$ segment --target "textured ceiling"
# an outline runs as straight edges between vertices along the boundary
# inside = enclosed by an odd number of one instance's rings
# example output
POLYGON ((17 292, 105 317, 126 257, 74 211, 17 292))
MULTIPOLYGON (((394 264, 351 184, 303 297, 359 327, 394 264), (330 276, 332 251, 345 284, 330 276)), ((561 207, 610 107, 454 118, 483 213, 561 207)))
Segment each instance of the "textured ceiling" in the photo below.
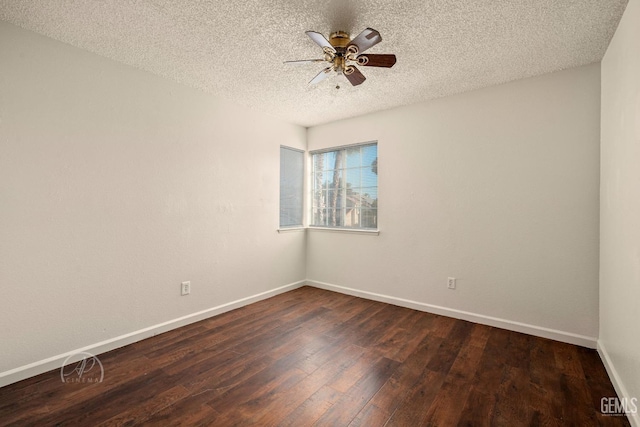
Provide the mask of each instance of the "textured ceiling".
POLYGON ((625 8, 627 0, 336 0, 250 0, 246 1, 156 0, 0 0, 0 19, 115 60, 168 78, 301 125, 309 126, 577 66, 601 60, 625 8), (383 40, 368 53, 396 53, 399 62, 391 69, 359 67, 368 79, 359 87, 351 87, 343 76, 337 76, 310 87, 306 83, 326 65, 322 64, 282 64, 283 60, 321 58, 321 49, 304 34, 307 29, 325 33, 343 29, 354 36, 366 27, 372 27, 381 33, 383 40), (340 77, 341 89, 334 89, 340 77))

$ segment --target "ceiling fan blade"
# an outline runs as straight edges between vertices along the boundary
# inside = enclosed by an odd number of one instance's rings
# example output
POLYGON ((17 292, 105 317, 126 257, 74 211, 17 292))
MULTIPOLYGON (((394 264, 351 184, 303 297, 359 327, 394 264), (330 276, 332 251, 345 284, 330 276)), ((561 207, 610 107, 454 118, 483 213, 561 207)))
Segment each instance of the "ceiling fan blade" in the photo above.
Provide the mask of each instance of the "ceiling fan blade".
POLYGON ((334 69, 331 67, 327 67, 315 76, 308 84, 311 85, 316 84, 325 79, 329 76, 330 72, 334 69))
POLYGON ((299 64, 306 63, 310 63, 323 62, 326 60, 324 59, 309 59, 307 60, 296 60, 284 61, 282 62, 286 64, 289 63, 295 63, 299 64))
POLYGON ((332 46, 323 34, 313 31, 306 31, 306 33, 312 40, 323 48, 323 50, 328 50, 334 53, 336 52, 335 48, 332 46))
POLYGON ((345 70, 343 74, 349 81, 353 86, 357 86, 363 83, 367 79, 354 65, 349 65, 345 70))
POLYGON ((357 48, 357 53, 362 53, 370 48, 375 45, 382 41, 382 39, 379 32, 371 28, 367 28, 364 30, 349 43, 349 46, 355 45, 357 48))
POLYGON ((363 55, 359 55, 357 58, 358 65, 365 66, 369 66, 391 68, 396 62, 396 56, 393 54, 367 54, 363 55))

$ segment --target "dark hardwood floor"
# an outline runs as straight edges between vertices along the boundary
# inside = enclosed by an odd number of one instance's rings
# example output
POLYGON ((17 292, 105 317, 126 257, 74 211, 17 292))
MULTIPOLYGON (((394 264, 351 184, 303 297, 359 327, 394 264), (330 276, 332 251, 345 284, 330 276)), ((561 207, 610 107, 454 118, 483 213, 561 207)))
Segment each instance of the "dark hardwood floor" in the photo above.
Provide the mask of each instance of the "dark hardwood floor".
POLYGON ((98 356, 104 370, 103 383, 62 383, 59 369, 0 389, 0 425, 70 426, 125 425, 165 426, 182 425, 383 426, 484 426, 525 426, 529 425, 564 426, 630 425, 624 416, 603 416, 600 412, 600 398, 617 396, 597 354, 594 350, 308 287, 307 286, 98 356))

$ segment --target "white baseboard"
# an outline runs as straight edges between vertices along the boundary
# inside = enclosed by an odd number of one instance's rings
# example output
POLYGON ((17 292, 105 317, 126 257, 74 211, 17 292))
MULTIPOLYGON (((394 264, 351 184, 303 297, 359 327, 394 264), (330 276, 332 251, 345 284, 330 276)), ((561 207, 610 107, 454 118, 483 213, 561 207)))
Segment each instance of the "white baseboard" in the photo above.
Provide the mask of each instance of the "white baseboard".
POLYGON ((107 340, 73 350, 13 369, 0 373, 0 388, 8 385, 61 367, 67 357, 80 352, 86 352, 96 355, 110 351, 177 328, 239 308, 244 306, 303 286, 307 282, 303 280, 274 289, 237 300, 184 316, 145 328, 107 340))
POLYGON ((386 303, 417 310, 450 317, 527 334, 595 349, 597 346, 597 338, 585 336, 509 320, 428 304, 381 294, 369 292, 322 282, 310 280, 307 280, 307 284, 314 287, 386 303))
MULTIPOLYGON (((610 379, 619 398, 625 398, 630 399, 634 397, 638 399, 638 396, 632 396, 629 394, 611 360, 604 344, 601 340, 598 340, 597 345, 597 350, 604 365, 610 379)), ((626 416, 632 427, 640 427, 640 414, 636 414, 631 416, 626 416)))

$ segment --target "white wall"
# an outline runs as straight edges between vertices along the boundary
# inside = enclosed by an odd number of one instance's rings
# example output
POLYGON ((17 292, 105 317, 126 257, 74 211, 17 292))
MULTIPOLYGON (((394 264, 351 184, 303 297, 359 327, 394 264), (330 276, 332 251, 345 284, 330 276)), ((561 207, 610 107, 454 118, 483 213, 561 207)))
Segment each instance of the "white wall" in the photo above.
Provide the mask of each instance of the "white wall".
POLYGON ((205 94, 1 22, 0 26, 0 374, 74 350, 305 279, 305 233, 278 234, 279 144, 305 149, 306 129, 237 107, 205 94), (190 279, 192 295, 180 297, 179 283, 190 279))
POLYGON ((460 317, 582 344, 594 346, 598 333, 599 111, 600 105, 599 64, 595 64, 414 105, 311 128, 308 132, 308 150, 374 140, 379 140, 379 236, 310 231, 308 238, 307 278, 327 288, 346 287, 353 292, 460 317), (457 277, 457 290, 446 289, 447 276, 457 277))
MULTIPOLYGON (((628 3, 627 8, 602 62, 602 134, 601 149, 600 296, 600 348, 620 397, 640 398, 640 341, 638 333, 640 326, 640 1, 633 0, 628 3)), ((639 426, 640 422, 637 416, 632 417, 639 426)))

